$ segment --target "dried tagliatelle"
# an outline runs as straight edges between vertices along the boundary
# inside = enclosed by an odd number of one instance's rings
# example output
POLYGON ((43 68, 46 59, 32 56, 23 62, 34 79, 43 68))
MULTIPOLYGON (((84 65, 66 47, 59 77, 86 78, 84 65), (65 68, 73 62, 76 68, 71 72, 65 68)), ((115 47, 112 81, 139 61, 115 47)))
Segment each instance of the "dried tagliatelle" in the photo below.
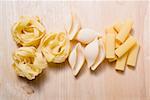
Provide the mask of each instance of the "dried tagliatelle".
POLYGON ((19 76, 25 77, 30 80, 35 79, 35 75, 36 76, 42 72, 42 71, 46 66, 46 61, 42 55, 42 53, 37 51, 35 47, 20 47, 19 49, 14 52, 13 56, 14 64, 13 62, 13 67, 18 75, 19 76))
POLYGON ((47 61, 50 62, 56 63, 60 63, 64 62, 67 58, 69 54, 70 50, 70 42, 66 34, 67 33, 61 32, 59 33, 50 33, 45 35, 41 41, 41 45, 40 45, 42 52, 46 58, 47 61))
POLYGON ((41 39, 44 35, 45 33, 45 29, 41 22, 40 21, 39 17, 33 17, 25 16, 21 16, 18 21, 18 22, 15 23, 12 28, 12 34, 14 39, 17 43, 18 44, 24 46, 33 46, 37 47, 39 44, 41 39))

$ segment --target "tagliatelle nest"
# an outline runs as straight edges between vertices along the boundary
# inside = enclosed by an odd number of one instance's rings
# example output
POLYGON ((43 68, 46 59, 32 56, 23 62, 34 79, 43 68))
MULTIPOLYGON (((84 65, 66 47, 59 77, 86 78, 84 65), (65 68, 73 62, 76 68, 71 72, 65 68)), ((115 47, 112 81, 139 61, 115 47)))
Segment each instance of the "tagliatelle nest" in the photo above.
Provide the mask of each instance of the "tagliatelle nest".
POLYGON ((33 46, 37 47, 39 44, 41 39, 44 35, 45 33, 45 29, 41 22, 40 21, 39 17, 31 17, 24 16, 20 17, 20 18, 17 23, 14 24, 11 31, 12 31, 12 33, 13 37, 17 44, 24 46, 33 46))
POLYGON ((41 48, 42 52, 46 58, 48 62, 59 63, 60 63, 64 62, 67 58, 69 54, 70 50, 70 42, 67 36, 64 32, 59 32, 61 33, 54 33, 46 34, 41 41, 41 48))
POLYGON ((13 55, 13 59, 14 61, 13 66, 15 70, 19 77, 20 76, 25 77, 30 80, 34 79, 35 77, 36 76, 41 73, 43 69, 47 66, 46 61, 42 55, 42 53, 41 52, 37 52, 36 48, 34 47, 20 47, 19 49, 15 51, 13 55))

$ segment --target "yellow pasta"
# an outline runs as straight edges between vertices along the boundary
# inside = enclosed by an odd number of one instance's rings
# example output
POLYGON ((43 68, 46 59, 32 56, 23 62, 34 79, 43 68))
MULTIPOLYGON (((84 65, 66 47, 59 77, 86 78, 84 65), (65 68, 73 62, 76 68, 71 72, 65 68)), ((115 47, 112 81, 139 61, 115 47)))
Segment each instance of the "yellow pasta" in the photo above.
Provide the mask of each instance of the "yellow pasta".
POLYGON ((119 32, 117 36, 116 35, 117 42, 118 40, 121 44, 122 43, 126 40, 129 35, 132 28, 133 22, 129 20, 125 21, 125 22, 119 32))
POLYGON ((42 72, 42 71, 46 66, 46 61, 43 57, 41 53, 42 52, 37 52, 36 48, 34 47, 20 47, 19 49, 14 52, 13 56, 14 64, 13 62, 13 67, 15 70, 18 76, 26 77, 26 78, 30 80, 35 79, 36 76, 42 72))
POLYGON ((45 29, 41 22, 40 21, 39 17, 33 17, 21 16, 19 20, 14 24, 11 31, 12 31, 12 33, 13 37, 17 44, 24 46, 33 46, 37 47, 39 44, 41 39, 44 35, 45 33, 45 29))
POLYGON ((128 57, 128 53, 125 54, 121 57, 117 59, 115 69, 117 70, 124 71, 126 63, 127 57, 128 57))
MULTIPOLYGON (((120 22, 118 22, 113 25, 113 29, 117 32, 116 37, 119 32, 122 26, 122 23, 120 22)), ((115 43, 115 48, 117 48, 122 44, 116 40, 115 43)), ((114 61, 113 59, 112 61, 114 61)), ((110 61, 111 61, 111 60, 110 59, 110 61)))
POLYGON ((106 58, 114 58, 115 56, 115 34, 111 33, 107 33, 109 34, 106 34, 106 58))
POLYGON ((46 58, 47 61, 50 62, 56 63, 60 63, 64 62, 67 58, 69 54, 70 50, 70 43, 69 39, 65 33, 63 32, 59 32, 61 33, 50 33, 45 35, 41 41, 41 43, 40 47, 42 51, 42 52, 46 58))
POLYGON ((115 54, 115 58, 109 59, 108 60, 109 62, 113 62, 117 60, 118 59, 116 55, 115 54))
POLYGON ((136 43, 132 48, 129 53, 127 61, 127 65, 133 66, 133 68, 136 64, 138 54, 140 47, 138 43, 136 43))
POLYGON ((136 39, 134 37, 130 36, 122 45, 115 50, 116 55, 120 58, 122 56, 127 52, 135 45, 136 41, 136 39))
POLYGON ((123 24, 120 22, 116 22, 118 23, 115 23, 113 27, 117 32, 118 33, 119 33, 121 28, 123 24))
POLYGON ((117 40, 115 43, 115 48, 118 48, 121 44, 121 42, 120 44, 117 40))
POLYGON ((108 27, 107 29, 106 27, 105 33, 113 33, 117 34, 117 33, 114 29, 113 27, 108 27))
MULTIPOLYGON (((108 28, 106 28, 105 33, 114 33, 117 36, 117 31, 114 29, 114 27, 108 27, 108 28)), ((115 41, 115 48, 118 48, 120 46, 121 43, 118 42, 118 41, 115 41)), ((119 25, 114 26, 117 27, 117 29, 120 29, 121 25, 120 25, 120 22, 119 25), (119 25, 120 25, 120 26, 119 25)))

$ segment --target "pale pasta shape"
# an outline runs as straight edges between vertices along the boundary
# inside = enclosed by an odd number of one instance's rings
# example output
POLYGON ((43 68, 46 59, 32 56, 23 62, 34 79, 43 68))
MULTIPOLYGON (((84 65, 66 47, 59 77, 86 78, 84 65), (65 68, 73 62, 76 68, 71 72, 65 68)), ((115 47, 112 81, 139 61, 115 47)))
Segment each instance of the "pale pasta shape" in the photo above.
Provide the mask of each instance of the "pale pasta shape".
POLYGON ((74 13, 70 13, 67 17, 66 19, 65 28, 67 34, 70 40, 76 39, 75 38, 81 28, 80 20, 79 20, 78 16, 74 13))
POLYGON ((79 72, 83 65, 85 60, 84 54, 83 51, 84 53, 82 45, 79 43, 77 43, 73 50, 71 52, 68 58, 69 63, 70 65, 74 76, 76 76, 79 72))
POLYGON ((91 68, 91 70, 95 70, 102 62, 105 58, 105 49, 102 38, 95 38, 95 40, 90 43, 85 47, 84 52, 88 68, 91 68))

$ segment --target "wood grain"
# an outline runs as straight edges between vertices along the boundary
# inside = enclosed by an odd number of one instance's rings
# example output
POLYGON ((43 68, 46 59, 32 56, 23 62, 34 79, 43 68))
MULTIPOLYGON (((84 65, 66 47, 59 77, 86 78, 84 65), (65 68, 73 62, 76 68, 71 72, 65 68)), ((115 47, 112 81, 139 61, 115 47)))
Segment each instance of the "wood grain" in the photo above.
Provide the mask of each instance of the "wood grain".
POLYGON ((96 2, 92 1, 86 2, 52 2, 44 1, 46 2, 34 1, 27 2, 13 1, 0 1, 0 65, 0 100, 150 100, 150 42, 150 9, 149 11, 150 2, 146 1, 127 2, 123 2, 119 1, 110 2, 96 2), (17 77, 12 67, 12 52, 17 48, 15 43, 12 38, 10 30, 13 24, 18 20, 19 16, 25 15, 30 16, 34 16, 36 15, 40 17, 48 32, 59 31, 63 31, 65 19, 69 12, 71 8, 81 19, 82 27, 86 27, 94 29, 100 32, 104 32, 105 27, 119 20, 123 20, 127 18, 133 19, 134 23, 134 35, 139 41, 141 46, 137 64, 136 68, 132 69, 126 66, 126 71, 123 73, 116 72, 114 68, 114 64, 110 64, 106 61, 98 67, 98 68, 95 72, 91 72, 86 66, 85 64, 80 73, 76 78, 73 76, 70 68, 67 62, 59 65, 52 65, 47 68, 42 74, 33 81, 29 81, 25 79, 17 77))

